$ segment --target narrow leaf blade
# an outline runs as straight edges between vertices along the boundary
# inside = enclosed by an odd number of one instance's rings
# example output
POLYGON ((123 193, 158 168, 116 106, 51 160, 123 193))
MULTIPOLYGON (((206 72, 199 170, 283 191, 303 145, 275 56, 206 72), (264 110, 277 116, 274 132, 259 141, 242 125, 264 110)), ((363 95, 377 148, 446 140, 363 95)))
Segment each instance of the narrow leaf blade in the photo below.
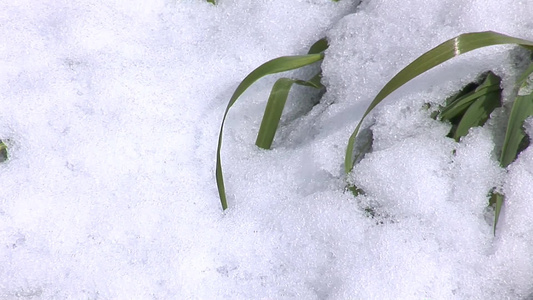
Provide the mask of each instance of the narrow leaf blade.
POLYGON ((520 145, 525 136, 525 133, 522 127, 525 119, 533 115, 533 92, 532 94, 519 96, 515 99, 509 119, 505 138, 500 159, 500 163, 502 167, 506 167, 516 159, 520 145))
POLYGON ((282 78, 278 79, 272 88, 265 111, 256 141, 257 146, 264 149, 270 149, 281 118, 282 113, 291 88, 295 84, 319 89, 323 86, 319 83, 312 81, 318 76, 314 76, 313 79, 309 81, 298 80, 287 78, 282 78))
MULTIPOLYGON (((505 168, 515 160, 521 149, 522 143, 526 137, 522 127, 525 119, 533 115, 533 64, 531 64, 518 81, 519 86, 518 95, 514 102, 511 110, 501 155, 500 158, 500 165, 505 168)), ((495 234, 500 213, 504 200, 504 195, 498 194, 494 194, 491 199, 491 203, 494 203, 495 209, 494 234, 495 234)))
POLYGON ((280 120, 290 89, 295 82, 295 81, 289 78, 279 78, 272 88, 267 104, 256 141, 257 146, 264 149, 270 149, 276 132, 279 125, 280 120))
POLYGON ((322 38, 313 44, 310 48, 308 52, 308 54, 316 54, 324 52, 329 46, 328 42, 326 38, 322 38))
POLYGON ((493 233, 495 236, 498 220, 499 222, 499 218, 504 200, 504 196, 502 194, 494 192, 491 196, 490 201, 491 204, 494 205, 495 209, 495 218, 493 226, 493 233))
POLYGON ((497 107, 501 105, 501 90, 500 85, 501 79, 490 71, 484 82, 476 89, 476 93, 482 93, 468 108, 462 117, 454 133, 453 138, 457 141, 468 133, 470 128, 483 125, 488 119, 493 110, 497 107), (491 87, 497 87, 497 90, 491 89, 491 87))
POLYGON ((486 95, 484 95, 477 99, 467 110, 461 119, 455 131, 453 138, 457 141, 462 137, 469 133, 469 129, 474 127, 481 126, 487 121, 490 115, 495 108, 501 105, 500 101, 501 97, 499 93, 493 93, 486 95))
POLYGON ((488 93, 501 90, 500 89, 499 83, 496 84, 477 89, 473 92, 466 95, 458 99, 444 108, 440 114, 441 120, 449 120, 454 118, 460 115, 465 112, 472 103, 478 98, 488 93))

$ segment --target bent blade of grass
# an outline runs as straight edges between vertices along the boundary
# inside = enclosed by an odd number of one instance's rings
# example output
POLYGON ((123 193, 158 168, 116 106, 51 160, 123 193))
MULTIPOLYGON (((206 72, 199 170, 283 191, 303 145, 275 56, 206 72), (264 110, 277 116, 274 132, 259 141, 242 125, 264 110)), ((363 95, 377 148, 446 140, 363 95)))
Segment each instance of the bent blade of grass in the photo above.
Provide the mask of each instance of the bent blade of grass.
POLYGON ((345 172, 348 173, 353 169, 353 153, 355 140, 359 130, 366 116, 382 101, 390 94, 406 83, 423 73, 435 67, 452 58, 479 48, 495 45, 504 44, 517 44, 533 51, 533 42, 490 31, 484 32, 478 32, 462 34, 443 43, 423 54, 393 77, 381 90, 368 107, 349 139, 345 156, 345 172))
POLYGON ((295 56, 286 56, 277 58, 269 61, 263 64, 250 73, 238 86, 231 97, 224 113, 220 129, 217 148, 216 167, 216 172, 215 172, 218 190, 223 210, 227 209, 227 203, 221 163, 221 149, 224 124, 229 110, 240 96, 255 82, 264 76, 291 70, 306 66, 322 60, 324 56, 322 52, 317 54, 311 54, 295 56))
POLYGON ((316 78, 319 78, 320 73, 308 81, 298 80, 287 78, 281 78, 276 81, 272 88, 267 104, 256 141, 257 146, 264 149, 270 149, 281 118, 282 113, 291 88, 295 84, 321 89, 324 86, 318 81, 317 83, 316 78))

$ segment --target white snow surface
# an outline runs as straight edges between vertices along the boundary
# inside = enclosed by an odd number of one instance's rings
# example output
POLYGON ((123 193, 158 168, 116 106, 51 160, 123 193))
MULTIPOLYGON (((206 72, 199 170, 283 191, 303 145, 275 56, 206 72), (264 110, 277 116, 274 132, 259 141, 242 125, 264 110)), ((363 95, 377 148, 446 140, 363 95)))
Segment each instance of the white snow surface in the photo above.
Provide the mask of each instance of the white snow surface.
MULTIPOLYGON (((158 1, 50 0, 0 1, 0 138, 9 146, 9 160, 0 164, 0 299, 531 299, 533 284, 533 147, 527 148, 507 170, 500 169, 497 159, 509 106, 496 110, 487 125, 474 129, 458 143, 446 137, 450 125, 432 119, 424 104, 435 106, 489 69, 502 77, 506 104, 512 100, 512 84, 523 67, 527 52, 512 46, 490 47, 468 53, 428 72, 389 96, 368 119, 363 128, 373 132, 373 147, 347 178, 342 171, 347 140, 371 100, 391 77, 422 53, 463 32, 491 30, 533 40, 533 1, 503 0, 355 0, 219 0, 216 7, 201 0, 158 1), (325 35, 331 43, 321 67, 327 91, 315 107, 306 88, 296 88, 291 96, 271 151, 254 146, 265 104, 276 75, 259 81, 234 104, 226 123, 222 155, 229 209, 222 212, 214 177, 217 139, 223 112, 235 88, 248 73, 267 60, 284 55, 304 54, 312 43, 325 35), (495 186, 507 196, 495 238, 487 193, 495 186), (358 198, 344 190, 348 180, 366 191, 358 198)), ((290 72, 296 78, 309 72, 290 72)), ((526 127, 533 133, 531 118, 526 127)))

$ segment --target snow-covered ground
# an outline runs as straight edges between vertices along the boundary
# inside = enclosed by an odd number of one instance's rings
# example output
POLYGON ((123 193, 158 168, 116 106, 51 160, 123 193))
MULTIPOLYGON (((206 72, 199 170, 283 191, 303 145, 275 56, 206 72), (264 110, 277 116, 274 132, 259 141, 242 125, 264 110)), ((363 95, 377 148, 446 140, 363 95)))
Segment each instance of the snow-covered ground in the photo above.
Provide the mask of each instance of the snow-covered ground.
POLYGON ((533 40, 533 1, 501 0, 367 0, 363 1, 297 0, 220 0, 216 7, 202 0, 154 1, 5 0, 0 2, 0 139, 8 144, 10 159, 0 165, 0 299, 527 299, 533 290, 533 146, 522 153, 506 172, 498 167, 497 155, 507 110, 498 109, 484 128, 475 128, 459 143, 445 137, 450 126, 432 119, 423 104, 437 104, 488 69, 502 76, 506 102, 511 101, 513 81, 523 68, 527 52, 511 46, 497 46, 471 52, 434 69, 391 95, 372 115, 364 127, 373 131, 373 149, 355 168, 349 178, 367 193, 356 198, 345 191, 344 154, 347 140, 373 96, 396 72, 427 50, 463 32, 491 30, 533 40), (222 213, 214 178, 216 142, 223 112, 234 89, 247 74, 262 63, 277 56, 303 54, 312 43, 325 35, 331 43, 322 66, 327 92, 316 106, 306 88, 294 88, 271 151, 262 150, 253 145, 271 85, 278 76, 262 79, 241 97, 228 115, 222 156, 230 209, 222 213), (508 196, 495 238, 492 233, 491 215, 486 209, 487 192, 496 185, 508 196), (376 218, 370 218, 364 208, 374 207, 376 218))

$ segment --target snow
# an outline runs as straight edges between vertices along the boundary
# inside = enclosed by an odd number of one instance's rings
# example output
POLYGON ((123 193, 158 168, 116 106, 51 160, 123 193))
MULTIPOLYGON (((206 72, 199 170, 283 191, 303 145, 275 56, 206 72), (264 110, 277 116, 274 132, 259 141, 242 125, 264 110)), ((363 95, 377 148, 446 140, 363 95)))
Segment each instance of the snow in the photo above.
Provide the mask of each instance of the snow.
MULTIPOLYGON (((374 135, 372 148, 346 179, 343 168, 346 141, 373 97, 392 76, 425 51, 463 32, 490 30, 533 40, 533 1, 376 0, 358 1, 303 0, 287 1, 222 0, 215 6, 200 0, 172 1, 42 1, 0 2, 0 138, 8 145, 9 159, 0 164, 0 299, 530 299, 533 289, 533 223, 530 217, 533 213, 533 148, 526 149, 506 171, 498 167, 497 158, 508 108, 498 109, 484 127, 474 129, 458 143, 446 137, 450 125, 431 119, 426 103, 433 107, 489 69, 502 77, 506 107, 512 98, 512 84, 524 66, 526 52, 510 46, 497 46, 470 52, 428 72, 389 96, 362 125, 374 135), (322 65, 327 92, 315 107, 309 90, 297 87, 291 95, 271 152, 253 145, 271 85, 280 75, 260 80, 238 100, 227 117, 222 154, 229 209, 222 213, 214 178, 216 142, 224 109, 237 84, 254 68, 274 57, 306 53, 308 46, 325 35, 331 43, 322 65), (495 186, 507 195, 495 238, 492 232, 492 213, 486 209, 488 191, 495 186), (358 185, 366 194, 355 197, 345 190, 346 180, 358 185)), ((531 135, 533 124, 530 118, 525 126, 531 135)), ((308 74, 297 70, 293 76, 308 74)))

